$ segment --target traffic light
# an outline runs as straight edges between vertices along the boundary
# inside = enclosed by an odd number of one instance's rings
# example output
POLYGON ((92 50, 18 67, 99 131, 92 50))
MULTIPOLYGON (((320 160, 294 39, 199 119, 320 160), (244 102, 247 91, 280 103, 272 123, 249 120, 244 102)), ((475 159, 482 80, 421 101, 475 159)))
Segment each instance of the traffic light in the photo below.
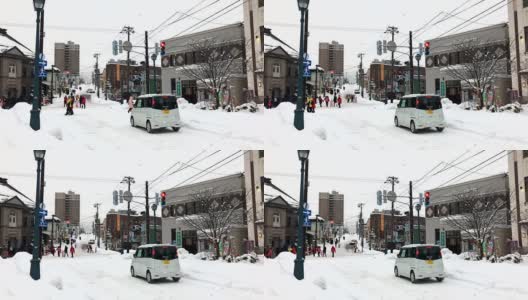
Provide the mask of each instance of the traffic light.
POLYGON ((112 43, 112 51, 114 56, 116 56, 118 53, 118 43, 115 39, 112 43))
POLYGON ((166 42, 164 41, 163 40, 160 44, 160 52, 161 56, 164 56, 166 52, 165 53, 166 47, 166 42))
POLYGON ((123 41, 121 40, 119 40, 119 52, 120 54, 123 53, 123 41))
POLYGON ((426 41, 424 47, 425 45, 425 54, 426 56, 430 55, 430 42, 428 41, 426 41))
POLYGON ((162 207, 166 205, 166 192, 161 192, 161 203, 162 207))
POLYGON ((157 56, 160 52, 160 47, 159 43, 155 43, 155 53, 157 56))
POLYGON ((113 205, 118 205, 118 193, 115 189, 113 192, 113 205))
POLYGON ((428 192, 425 192, 425 205, 427 208, 430 204, 430 192, 426 191, 428 192))
POLYGON ((424 52, 424 47, 423 43, 419 43, 419 53, 421 56, 424 52))
POLYGON ((387 53, 387 41, 385 40, 383 40, 383 53, 387 53))
POLYGON ((159 193, 155 193, 155 204, 158 205, 160 201, 160 197, 159 193))
POLYGON ((379 189, 377 192, 377 205, 381 206, 382 204, 382 193, 379 189))
POLYGON ((382 54, 382 41, 377 41, 377 53, 380 57, 382 54))

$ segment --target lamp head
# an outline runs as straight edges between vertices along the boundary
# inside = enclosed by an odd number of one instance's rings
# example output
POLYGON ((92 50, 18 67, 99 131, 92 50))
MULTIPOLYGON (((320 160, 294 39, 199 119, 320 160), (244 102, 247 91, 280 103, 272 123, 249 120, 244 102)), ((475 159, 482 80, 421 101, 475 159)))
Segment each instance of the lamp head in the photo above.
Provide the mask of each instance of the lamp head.
POLYGON ((34 7, 35 11, 39 11, 43 10, 45 4, 45 0, 33 0, 34 7))
POLYGON ((45 156, 46 150, 34 150, 34 156, 37 161, 43 160, 45 156))
POLYGON ((298 156, 301 161, 308 159, 309 154, 310 150, 298 150, 298 156))
POLYGON ((299 10, 306 10, 308 8, 309 4, 309 1, 311 0, 298 0, 298 4, 299 10))

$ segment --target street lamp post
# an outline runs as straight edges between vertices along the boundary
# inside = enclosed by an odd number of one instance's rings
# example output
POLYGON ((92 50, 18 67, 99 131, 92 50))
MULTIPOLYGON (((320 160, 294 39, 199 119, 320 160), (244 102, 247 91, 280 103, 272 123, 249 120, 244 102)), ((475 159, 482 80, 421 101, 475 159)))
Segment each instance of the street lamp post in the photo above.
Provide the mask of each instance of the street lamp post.
POLYGON ((40 209, 42 198, 42 192, 43 178, 41 175, 43 172, 44 159, 46 150, 34 150, 34 156, 37 162, 37 185, 35 202, 34 215, 33 242, 33 246, 32 253, 33 257, 31 261, 30 276, 35 280, 40 280, 40 259, 39 255, 40 251, 40 232, 39 228, 40 220, 40 209))
POLYGON ((33 0, 34 8, 37 13, 36 28, 36 41, 34 57, 34 78, 33 99, 32 108, 30 118, 30 125, 32 129, 36 131, 40 130, 40 92, 39 69, 39 58, 41 52, 40 39, 41 13, 42 14, 45 2, 45 0, 33 0))
POLYGON ((298 210, 298 224, 297 241, 297 245, 296 258, 294 268, 294 276, 299 280, 304 279, 304 233, 303 227, 304 221, 304 209, 306 200, 305 197, 305 185, 307 184, 305 174, 305 167, 308 160, 310 150, 298 150, 298 156, 301 163, 301 175, 300 196, 298 210))
POLYGON ((296 129, 300 130, 304 130, 304 101, 303 97, 304 91, 303 77, 304 59, 304 51, 305 53, 304 44, 304 33, 305 12, 308 8, 310 0, 298 0, 298 6, 301 13, 301 23, 300 44, 300 48, 298 58, 298 72, 297 95, 297 102, 294 119, 294 125, 296 129))

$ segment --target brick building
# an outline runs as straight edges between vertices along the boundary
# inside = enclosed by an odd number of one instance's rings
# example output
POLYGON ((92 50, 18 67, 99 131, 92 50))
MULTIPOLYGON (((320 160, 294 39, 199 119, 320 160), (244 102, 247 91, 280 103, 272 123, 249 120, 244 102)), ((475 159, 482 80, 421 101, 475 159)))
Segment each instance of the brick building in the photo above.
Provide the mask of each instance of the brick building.
MULTIPOLYGON (((112 209, 107 214, 103 223, 104 224, 104 228, 101 232, 102 239, 106 240, 110 249, 126 248, 128 237, 130 237, 130 244, 131 248, 135 248, 141 244, 147 244, 145 234, 146 219, 143 214, 139 214, 135 211, 131 211, 130 216, 130 222, 128 222, 127 210, 122 210, 116 211, 112 209), (130 231, 126 230, 129 225, 130 231)), ((161 218, 159 217, 154 218, 151 214, 150 219, 150 238, 152 243, 157 242, 155 241, 161 242, 161 218), (154 222, 156 222, 156 230, 154 230, 154 222), (154 235, 157 231, 156 239, 154 239, 154 235)))

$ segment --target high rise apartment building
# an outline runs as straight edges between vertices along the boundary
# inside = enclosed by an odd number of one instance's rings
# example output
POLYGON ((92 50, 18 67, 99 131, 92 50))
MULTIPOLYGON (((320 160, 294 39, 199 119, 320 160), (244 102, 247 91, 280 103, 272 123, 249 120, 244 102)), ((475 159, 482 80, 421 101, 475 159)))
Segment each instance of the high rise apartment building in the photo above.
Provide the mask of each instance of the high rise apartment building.
POLYGON ((339 193, 335 191, 330 192, 332 193, 322 192, 319 193, 319 216, 335 225, 344 225, 344 195, 339 193))
POLYGON ((55 59, 54 63, 56 67, 60 69, 63 73, 68 74, 74 76, 80 76, 80 45, 70 41, 66 43, 55 43, 55 59))
POLYGON ((80 195, 68 190, 68 193, 55 193, 55 216, 59 218, 65 222, 69 221, 69 225, 79 225, 80 221, 80 195))
POLYGON ((326 72, 331 73, 333 72, 333 75, 339 77, 344 75, 344 45, 340 44, 336 41, 332 41, 331 43, 325 43, 323 42, 319 43, 319 64, 326 72))

